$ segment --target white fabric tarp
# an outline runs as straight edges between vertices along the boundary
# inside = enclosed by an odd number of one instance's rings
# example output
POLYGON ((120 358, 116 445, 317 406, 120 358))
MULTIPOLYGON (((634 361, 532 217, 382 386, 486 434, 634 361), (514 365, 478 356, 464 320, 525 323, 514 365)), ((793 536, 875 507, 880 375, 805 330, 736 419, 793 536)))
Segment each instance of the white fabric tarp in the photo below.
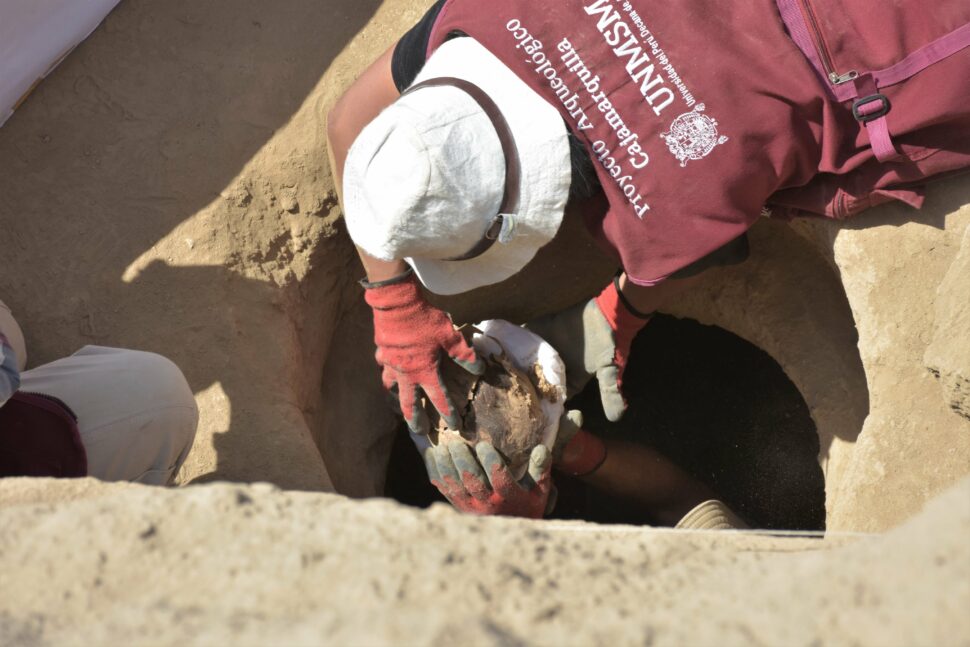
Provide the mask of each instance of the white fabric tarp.
POLYGON ((98 26, 119 0, 0 0, 0 127, 8 119, 15 109, 36 85, 43 78, 98 26))

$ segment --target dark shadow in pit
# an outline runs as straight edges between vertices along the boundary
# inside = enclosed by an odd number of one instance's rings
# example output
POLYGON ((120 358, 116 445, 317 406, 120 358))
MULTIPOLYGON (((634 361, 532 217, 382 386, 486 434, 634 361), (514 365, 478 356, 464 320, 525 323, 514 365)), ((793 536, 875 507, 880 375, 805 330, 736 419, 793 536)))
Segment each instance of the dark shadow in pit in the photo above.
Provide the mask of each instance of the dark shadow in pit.
MULTIPOLYGON (((584 411, 587 429, 598 433, 651 445, 704 482, 753 526, 774 529, 822 530, 825 522, 824 481, 818 462, 819 441, 803 397, 769 354, 723 329, 658 315, 635 341, 624 384, 631 406, 620 424, 606 422, 600 407, 595 381, 570 404, 584 411)), ((553 517, 609 523, 646 523, 640 514, 576 481, 559 476, 556 480, 560 495, 553 517)), ((395 443, 387 479, 387 495, 409 505, 426 506, 442 498, 428 483, 421 460, 402 428, 395 443)))

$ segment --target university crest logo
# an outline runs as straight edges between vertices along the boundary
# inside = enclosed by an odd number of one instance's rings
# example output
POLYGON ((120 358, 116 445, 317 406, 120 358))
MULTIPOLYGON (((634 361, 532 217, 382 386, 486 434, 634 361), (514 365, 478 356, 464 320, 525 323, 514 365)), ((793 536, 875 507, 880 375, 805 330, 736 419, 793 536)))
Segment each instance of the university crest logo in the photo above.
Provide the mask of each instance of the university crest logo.
POLYGON ((725 143, 730 139, 726 136, 718 135, 717 124, 716 120, 703 114, 706 105, 701 103, 696 105, 692 111, 680 115, 671 123, 669 131, 663 133, 659 136, 665 141, 670 151, 680 162, 680 167, 685 167, 689 160, 699 160, 705 157, 717 146, 725 143))

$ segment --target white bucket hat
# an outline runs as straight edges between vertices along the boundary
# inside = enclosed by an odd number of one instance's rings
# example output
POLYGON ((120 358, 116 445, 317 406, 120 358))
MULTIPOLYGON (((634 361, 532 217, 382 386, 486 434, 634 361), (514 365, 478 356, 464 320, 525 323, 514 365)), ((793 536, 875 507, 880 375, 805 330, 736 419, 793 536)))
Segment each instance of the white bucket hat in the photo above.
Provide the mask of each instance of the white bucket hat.
POLYGON ((559 230, 572 177, 566 126, 557 110, 538 95, 484 47, 468 36, 445 42, 429 59, 412 87, 363 130, 348 153, 343 179, 347 227, 355 243, 370 255, 385 260, 406 259, 427 289, 439 294, 455 294, 502 281, 522 269, 559 230), (502 141, 498 132, 507 128, 512 144, 502 141), (445 85, 415 87, 434 78, 445 85), (486 110, 493 101, 499 115, 490 117, 486 110), (488 96, 476 99, 475 85, 488 96))

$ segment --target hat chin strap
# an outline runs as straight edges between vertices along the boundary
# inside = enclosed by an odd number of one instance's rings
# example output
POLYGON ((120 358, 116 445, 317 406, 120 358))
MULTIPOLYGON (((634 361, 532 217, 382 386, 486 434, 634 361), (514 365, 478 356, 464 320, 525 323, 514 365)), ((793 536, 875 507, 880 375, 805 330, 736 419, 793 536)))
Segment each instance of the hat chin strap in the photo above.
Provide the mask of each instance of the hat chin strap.
POLYGON ((468 251, 460 256, 442 259, 446 261, 464 261, 480 256, 490 249, 495 242, 500 239, 503 229, 511 230, 513 214, 518 206, 520 195, 521 167, 517 148, 510 127, 497 105, 485 91, 470 81, 454 77, 438 77, 415 84, 406 90, 401 97, 419 89, 430 87, 454 87, 468 94, 482 109, 491 122, 500 142, 505 162, 505 183, 503 199, 498 214, 494 216, 479 242, 468 251))

